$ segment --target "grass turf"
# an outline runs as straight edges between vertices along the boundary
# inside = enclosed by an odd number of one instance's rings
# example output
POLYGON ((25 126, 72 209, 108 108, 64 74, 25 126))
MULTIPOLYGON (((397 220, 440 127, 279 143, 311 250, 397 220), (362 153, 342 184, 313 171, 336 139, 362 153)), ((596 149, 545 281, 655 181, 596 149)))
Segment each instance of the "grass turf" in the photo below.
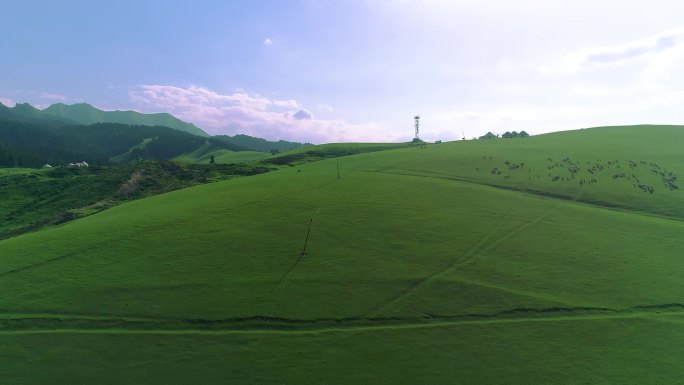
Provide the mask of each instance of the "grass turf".
MULTIPOLYGON (((0 241, 0 341, 0 377, 3 383, 41 383, 58 378, 66 383, 313 383, 677 383, 682 368, 675 360, 681 353, 684 272, 680 190, 657 189, 653 194, 617 185, 609 172, 597 172, 589 186, 541 178, 533 184, 510 169, 495 175, 488 168, 505 166, 505 160, 540 171, 564 157, 579 163, 586 159, 637 160, 640 180, 654 171, 641 171, 641 159, 677 173, 682 156, 677 149, 634 128, 588 130, 523 139, 451 143, 366 154, 340 159, 341 178, 337 179, 337 160, 331 159, 256 176, 190 188, 128 203, 56 228, 0 241), (623 147, 603 151, 600 144, 619 134, 623 147), (637 141, 648 149, 635 154, 637 141)), ((680 135, 667 126, 660 134, 680 135)))

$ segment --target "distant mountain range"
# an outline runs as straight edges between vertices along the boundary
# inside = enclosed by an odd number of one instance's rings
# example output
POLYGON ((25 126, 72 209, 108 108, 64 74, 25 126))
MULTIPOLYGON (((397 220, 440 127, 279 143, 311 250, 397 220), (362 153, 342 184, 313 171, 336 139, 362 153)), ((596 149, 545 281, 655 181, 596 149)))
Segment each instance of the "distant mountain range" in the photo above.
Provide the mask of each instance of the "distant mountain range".
MULTIPOLYGON (((271 141, 245 135, 212 137, 194 125, 182 121, 169 114, 145 114, 132 111, 102 111, 86 103, 71 105, 55 104, 42 111, 26 103, 11 108, 0 104, 0 166, 11 167, 36 167, 46 163, 58 165, 84 160, 97 165, 118 164, 147 159, 168 159, 181 158, 187 161, 201 162, 215 155, 225 159, 227 153, 248 151, 267 152, 276 152, 302 147, 309 144, 284 141, 271 141)), ((264 158, 260 155, 251 158, 264 158)))
POLYGON ((199 136, 208 137, 209 135, 201 129, 190 123, 185 122, 167 113, 146 114, 133 111, 104 111, 86 103, 68 105, 61 103, 54 104, 43 110, 39 110, 27 103, 19 104, 12 108, 0 104, 0 119, 9 120, 48 120, 60 122, 87 125, 97 123, 116 123, 145 126, 164 126, 199 136))

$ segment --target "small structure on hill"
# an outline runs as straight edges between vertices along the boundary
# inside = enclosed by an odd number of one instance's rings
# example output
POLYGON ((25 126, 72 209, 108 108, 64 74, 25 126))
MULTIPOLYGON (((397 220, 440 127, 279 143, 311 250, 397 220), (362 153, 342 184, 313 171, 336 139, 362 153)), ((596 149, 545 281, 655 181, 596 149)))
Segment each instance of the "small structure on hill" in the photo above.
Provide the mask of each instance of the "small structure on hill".
POLYGON ((489 131, 488 133, 484 135, 479 137, 479 139, 494 139, 498 137, 489 131))
POLYGON ((86 161, 81 161, 83 162, 72 163, 70 163, 66 166, 71 167, 88 167, 89 165, 86 161))
POLYGON ((54 167, 49 164, 46 164, 41 167, 43 168, 52 168, 54 167))
POLYGON ((415 115, 414 118, 415 135, 413 139, 413 142, 421 142, 421 141, 419 137, 420 116, 421 115, 415 115))
POLYGON ((522 131, 519 133, 515 131, 510 132, 506 131, 502 136, 502 138, 508 138, 529 137, 529 134, 524 131, 522 131))

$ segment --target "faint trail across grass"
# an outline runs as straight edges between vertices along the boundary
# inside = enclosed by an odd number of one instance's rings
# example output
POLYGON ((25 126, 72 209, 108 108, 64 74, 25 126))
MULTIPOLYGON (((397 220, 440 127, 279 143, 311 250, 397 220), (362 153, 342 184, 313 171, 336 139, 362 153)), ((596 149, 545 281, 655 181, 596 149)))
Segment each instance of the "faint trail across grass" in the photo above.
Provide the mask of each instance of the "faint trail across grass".
MULTIPOLYGON (((410 286, 395 297, 381 305, 380 307, 369 314, 369 316, 377 316, 395 305, 415 290, 424 285, 434 277, 450 269, 460 260, 455 260, 445 268, 416 282, 416 283, 410 286)), ((509 218, 513 206, 511 205, 509 209, 491 230, 486 234, 465 253, 464 256, 468 256, 473 254, 494 235, 509 218)))
POLYGON ((392 299, 386 302, 378 308, 369 314, 369 316, 378 316, 391 309, 397 305, 412 293, 425 286, 439 277, 447 275, 452 272, 456 268, 472 261, 480 255, 493 248, 502 242, 520 232, 538 223, 547 217, 556 210, 558 206, 554 206, 529 222, 515 228, 507 234, 501 236, 496 240, 489 242, 490 240, 510 217, 513 205, 511 205, 511 208, 497 224, 483 237, 465 253, 458 258, 454 259, 447 267, 423 278, 408 288, 392 299))
POLYGON ((684 221, 681 217, 671 216, 645 211, 636 210, 630 207, 608 202, 592 199, 585 198, 581 192, 577 197, 573 197, 563 194, 546 191, 522 188, 519 187, 485 182, 461 177, 429 172, 422 170, 407 170, 404 172, 401 170, 390 171, 386 169, 369 170, 359 169, 350 169, 349 171, 372 173, 379 173, 408 176, 423 178, 430 178, 446 180, 484 186, 500 190, 515 191, 540 197, 589 206, 602 209, 616 211, 630 214, 680 222, 684 221))
POLYGON ((317 188, 321 189, 325 188, 325 190, 322 194, 320 201, 311 217, 308 225, 304 243, 298 257, 285 273, 278 281, 275 286, 271 289, 271 293, 277 288, 288 278, 290 274, 293 270, 306 255, 306 249, 314 220, 319 213, 321 209, 327 201, 329 195, 330 187, 334 180, 332 180, 317 188))
POLYGON ((581 320, 620 319, 631 319, 651 317, 684 317, 684 304, 678 303, 654 305, 641 305, 619 310, 606 308, 586 307, 558 307, 538 309, 527 308, 513 309, 493 314, 454 316, 433 315, 428 318, 359 318, 302 320, 264 317, 259 316, 222 320, 162 320, 123 318, 106 318, 102 316, 69 316, 47 315, 43 318, 33 313, 24 318, 19 314, 13 314, 11 319, 0 315, 0 335, 23 334, 80 333, 113 334, 127 333, 142 334, 313 334, 448 327, 457 327, 461 325, 543 322, 569 322, 581 320))
POLYGON ((45 265, 54 262, 56 262, 74 255, 78 253, 71 253, 63 255, 29 265, 18 268, 13 269, 5 272, 0 273, 0 279, 10 275, 18 273, 45 265))

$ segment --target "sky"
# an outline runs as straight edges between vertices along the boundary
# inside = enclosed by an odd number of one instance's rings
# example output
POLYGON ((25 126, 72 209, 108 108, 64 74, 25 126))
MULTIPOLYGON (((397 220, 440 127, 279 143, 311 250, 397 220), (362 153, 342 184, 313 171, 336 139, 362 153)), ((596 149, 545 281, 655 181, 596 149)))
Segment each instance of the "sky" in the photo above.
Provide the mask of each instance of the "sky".
POLYGON ((428 140, 455 140, 514 130, 532 134, 605 125, 642 124, 684 124, 684 1, 579 0, 567 1, 425 0, 280 0, 188 1, 122 0, 106 2, 66 0, 54 1, 0 1, 0 101, 7 106, 27 102, 42 109, 53 103, 89 103, 101 109, 170 113, 213 134, 249 134, 273 140, 283 139, 316 143, 348 141, 409 141, 413 136, 413 115, 421 114, 421 138, 428 140))

